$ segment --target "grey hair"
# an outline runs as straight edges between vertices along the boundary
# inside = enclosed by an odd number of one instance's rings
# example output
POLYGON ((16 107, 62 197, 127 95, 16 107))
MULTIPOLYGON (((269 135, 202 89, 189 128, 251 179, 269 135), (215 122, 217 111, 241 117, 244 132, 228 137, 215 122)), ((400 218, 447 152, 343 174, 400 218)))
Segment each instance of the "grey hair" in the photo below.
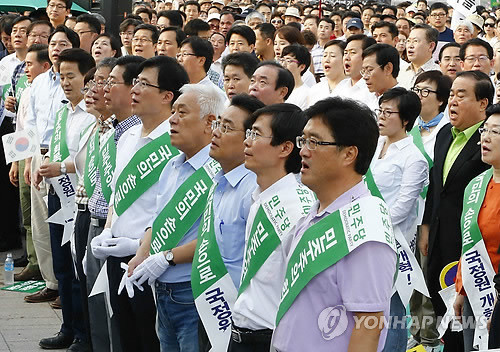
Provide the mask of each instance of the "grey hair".
POLYGON ((217 118, 221 114, 224 109, 224 100, 222 92, 217 91, 219 88, 214 85, 205 84, 201 84, 186 84, 179 89, 182 94, 186 94, 193 93, 197 97, 200 108, 200 118, 202 118, 209 114, 213 115, 217 118))
POLYGON ((471 33, 475 32, 474 31, 473 23, 466 19, 463 19, 458 21, 454 29, 452 30, 456 30, 459 26, 467 26, 471 33))
POLYGON ((254 11, 252 12, 246 16, 245 21, 246 24, 248 25, 248 24, 252 18, 259 18, 263 23, 267 21, 266 20, 264 16, 259 12, 258 11, 254 11))
POLYGON ((108 69, 112 70, 116 64, 117 58, 113 57, 108 57, 103 59, 96 65, 96 69, 103 67, 110 68, 108 69))

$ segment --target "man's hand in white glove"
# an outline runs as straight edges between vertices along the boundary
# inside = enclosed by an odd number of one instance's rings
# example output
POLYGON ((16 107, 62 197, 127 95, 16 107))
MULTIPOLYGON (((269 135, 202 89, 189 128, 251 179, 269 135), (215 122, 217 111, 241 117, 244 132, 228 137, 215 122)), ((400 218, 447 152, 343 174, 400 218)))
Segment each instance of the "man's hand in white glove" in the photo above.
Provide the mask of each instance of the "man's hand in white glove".
POLYGON ((118 295, 120 295, 124 287, 125 288, 130 299, 134 297, 134 290, 132 281, 129 279, 128 274, 128 265, 122 262, 121 264, 121 268, 125 270, 125 271, 120 282, 118 290, 118 295))
POLYGON ((92 239, 91 244, 91 249, 93 254, 97 259, 104 260, 110 255, 105 252, 104 250, 103 252, 104 247, 103 246, 103 242, 108 239, 112 238, 111 228, 105 228, 101 233, 101 234, 92 239))
POLYGON ((136 286, 140 287, 147 279, 149 285, 152 285, 156 279, 162 275, 165 271, 168 268, 169 264, 163 252, 158 253, 150 256, 139 265, 135 269, 133 273, 130 277, 130 279, 136 286))
POLYGON ((104 240, 102 244, 103 249, 109 256, 120 257, 130 256, 135 254, 140 245, 140 239, 133 239, 125 237, 119 237, 117 238, 113 238, 104 240))
POLYGON ((87 254, 88 248, 86 248, 85 251, 84 258, 83 256, 82 263, 83 273, 84 273, 86 277, 87 275, 87 254))

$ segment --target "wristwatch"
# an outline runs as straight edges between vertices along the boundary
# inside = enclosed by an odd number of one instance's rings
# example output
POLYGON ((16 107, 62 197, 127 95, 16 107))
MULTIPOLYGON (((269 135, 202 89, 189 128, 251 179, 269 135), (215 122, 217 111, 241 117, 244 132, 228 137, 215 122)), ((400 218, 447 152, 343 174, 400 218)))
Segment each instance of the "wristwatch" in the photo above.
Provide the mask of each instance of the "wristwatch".
POLYGON ((60 166, 60 170, 61 174, 66 174, 67 172, 66 166, 64 162, 61 162, 60 166))
POLYGON ((173 259, 174 259, 174 256, 172 251, 171 250, 167 250, 165 253, 165 257, 170 266, 175 266, 176 264, 173 259))

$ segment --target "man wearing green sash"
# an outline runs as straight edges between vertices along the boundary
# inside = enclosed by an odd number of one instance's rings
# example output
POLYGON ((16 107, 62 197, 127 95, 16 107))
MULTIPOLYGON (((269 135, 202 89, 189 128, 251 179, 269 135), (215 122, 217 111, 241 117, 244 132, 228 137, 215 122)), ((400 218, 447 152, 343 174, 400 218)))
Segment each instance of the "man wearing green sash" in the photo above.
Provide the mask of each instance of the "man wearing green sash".
POLYGON ((179 89, 189 81, 185 71, 174 59, 166 57, 154 57, 141 63, 138 69, 139 74, 133 81, 131 100, 132 110, 141 120, 142 124, 131 127, 121 137, 117 145, 115 173, 111 186, 113 190, 105 228, 102 233, 91 241, 91 251, 97 259, 106 260, 111 306, 119 324, 121 346, 124 351, 159 351, 159 342, 155 330, 156 310, 152 292, 149 286, 139 292, 132 298, 118 292, 123 272, 122 266, 129 261, 139 247, 139 243, 151 221, 151 213, 155 206, 156 195, 160 192, 161 184, 157 181, 167 162, 178 151, 170 145, 170 126, 169 119, 173 104, 179 96, 179 89))
POLYGON ((367 106, 352 101, 339 98, 330 98, 320 101, 305 111, 309 119, 302 137, 297 138, 297 145, 301 147, 302 164, 301 173, 303 183, 316 193, 318 200, 312 207, 309 215, 297 223, 290 240, 284 245, 287 265, 280 306, 277 316, 277 325, 273 338, 273 347, 279 351, 381 351, 385 343, 386 331, 385 321, 388 317, 396 264, 395 241, 387 207, 382 200, 372 197, 363 180, 376 149, 379 132, 373 115, 367 106))
POLYGON ((304 114, 296 105, 283 103, 270 105, 256 111, 249 122, 245 142, 245 167, 256 173, 258 187, 252 194, 253 203, 248 217, 245 235, 245 249, 238 297, 233 308, 233 323, 228 351, 269 351, 285 268, 284 263, 285 256, 282 242, 286 241, 291 234, 291 230, 301 216, 305 215, 314 201, 313 193, 297 181, 296 174, 300 169, 300 160, 299 151, 294 142, 301 133, 306 121, 304 114))
POLYGON ((174 104, 170 120, 172 145, 180 150, 181 154, 171 160, 163 170, 159 180, 161 186, 155 199, 156 204, 149 209, 153 214, 136 257, 129 262, 130 282, 137 281, 135 285, 140 286, 147 280, 149 284, 155 284, 158 316, 158 334, 162 351, 198 351, 198 315, 194 302, 191 281, 192 262, 195 250, 199 224, 215 174, 220 170, 220 166, 216 161, 209 157, 210 143, 212 137, 211 124, 222 111, 224 102, 217 87, 200 84, 188 84, 181 88, 181 95, 174 104))
MULTIPOLYGON (((87 250, 86 255, 83 259, 83 267, 86 268, 87 296, 91 293, 95 282, 104 262, 94 257, 91 248, 91 241, 103 231, 107 216, 111 194, 111 187, 116 159, 116 145, 125 131, 134 126, 141 124, 141 119, 132 113, 130 88, 132 88, 132 80, 137 77, 139 66, 146 59, 136 56, 126 56, 118 59, 110 73, 103 88, 104 92, 103 100, 108 110, 113 114, 107 123, 100 124, 99 129, 100 139, 97 153, 98 165, 95 178, 95 187, 88 204, 91 218, 87 242, 87 250)), ((113 315, 110 319, 108 314, 102 314, 106 308, 104 295, 96 295, 88 298, 90 327, 93 350, 107 350, 111 347, 111 351, 118 351, 121 345, 118 331, 118 319, 113 315)))
MULTIPOLYGON (((42 176, 50 182, 51 186, 48 197, 48 206, 49 216, 61 211, 64 220, 68 220, 67 211, 73 211, 75 206, 76 184, 73 180, 76 169, 76 156, 81 137, 80 133, 95 121, 95 117, 86 112, 82 91, 85 74, 96 65, 91 55, 79 48, 72 48, 62 51, 58 58, 61 81, 61 86, 68 101, 57 113, 55 124, 48 155, 33 177, 35 185, 39 184, 42 176)), ((65 225, 49 222, 54 272, 58 281, 59 294, 63 312, 63 324, 61 330, 56 337, 42 339, 39 344, 43 348, 63 348, 74 344, 73 348, 88 348, 88 341, 86 327, 83 320, 83 311, 81 297, 79 293, 80 285, 73 269, 73 260, 70 245, 65 239, 69 229, 65 225)))
POLYGON ((231 311, 239 287, 245 242, 245 229, 252 200, 251 196, 257 185, 256 175, 244 166, 244 150, 245 128, 250 119, 250 115, 265 105, 257 99, 246 95, 235 95, 231 100, 231 104, 212 125, 212 139, 209 155, 219 162, 223 169, 214 177, 213 202, 207 204, 202 220, 203 225, 199 226, 197 245, 192 267, 191 282, 196 305, 200 319, 200 351, 216 350, 226 350, 231 332, 231 311), (214 316, 211 307, 226 302, 228 307, 214 316), (213 275, 209 278, 205 274, 204 258, 209 259, 213 275), (221 291, 220 300, 213 299, 221 291))

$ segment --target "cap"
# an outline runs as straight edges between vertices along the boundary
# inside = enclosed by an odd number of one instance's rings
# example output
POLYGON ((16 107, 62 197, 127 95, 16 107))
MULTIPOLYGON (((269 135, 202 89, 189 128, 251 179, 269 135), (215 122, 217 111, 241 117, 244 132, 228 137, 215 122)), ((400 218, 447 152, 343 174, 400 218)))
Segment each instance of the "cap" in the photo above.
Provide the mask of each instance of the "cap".
POLYGON ((213 1, 209 0, 199 0, 199 3, 200 5, 206 3, 210 3, 213 1))
POLYGON ((220 14, 218 13, 213 13, 209 15, 208 16, 208 17, 206 21, 209 22, 212 20, 216 19, 216 20, 220 21, 220 14))
POLYGON ((225 0, 212 0, 212 4, 218 4, 223 5, 225 4, 224 1, 225 0))
POLYGON ((355 27, 359 29, 363 29, 363 24, 361 20, 362 19, 356 18, 351 18, 347 23, 346 27, 347 29, 351 27, 355 27))
POLYGON ((472 14, 466 17, 466 19, 470 21, 472 24, 477 26, 481 31, 483 28, 484 22, 484 18, 478 14, 472 14))
POLYGON ((288 7, 285 12, 284 17, 289 16, 295 17, 300 19, 301 17, 299 11, 296 7, 288 7))
POLYGON ((407 7, 406 10, 407 15, 409 12, 413 12, 415 13, 417 12, 417 8, 413 5, 411 5, 407 7))

